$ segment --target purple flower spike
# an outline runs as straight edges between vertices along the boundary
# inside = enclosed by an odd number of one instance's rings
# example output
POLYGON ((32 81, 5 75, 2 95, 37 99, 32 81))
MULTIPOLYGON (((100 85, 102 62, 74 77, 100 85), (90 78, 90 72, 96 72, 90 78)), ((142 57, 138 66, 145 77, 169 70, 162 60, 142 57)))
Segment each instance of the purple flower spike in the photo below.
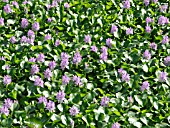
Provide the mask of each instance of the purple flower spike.
POLYGON ((49 33, 45 35, 44 40, 44 41, 51 40, 51 33, 50 35, 49 33))
POLYGON ((49 102, 47 102, 46 106, 47 110, 51 111, 52 112, 56 111, 55 110, 55 103, 53 101, 49 100, 49 102))
POLYGON ((143 52, 143 57, 146 59, 150 60, 151 59, 151 55, 149 51, 150 50, 145 50, 144 54, 143 52))
POLYGON ((112 126, 112 128, 120 128, 120 124, 116 122, 116 124, 115 122, 112 126))
POLYGON ((0 18, 0 25, 3 26, 4 26, 4 18, 0 18))
POLYGON ((168 5, 162 5, 160 8, 161 13, 162 12, 166 12, 166 11, 168 7, 168 5))
POLYGON ((130 75, 128 73, 124 73, 123 75, 122 73, 122 81, 125 82, 123 81, 128 82, 130 81, 130 75))
POLYGON ((35 79, 34 84, 36 86, 44 87, 44 82, 39 76, 35 79))
POLYGON ((106 40, 106 45, 111 48, 112 46, 112 42, 111 44, 112 40, 113 39, 109 38, 107 39, 106 40))
POLYGON ((158 1, 159 0, 152 0, 152 2, 156 4, 158 1))
POLYGON ((130 1, 129 0, 125 0, 123 6, 125 7, 123 8, 130 9, 130 1))
POLYGON ((60 64, 61 69, 64 70, 69 64, 69 63, 68 59, 63 59, 60 64))
POLYGON ((70 7, 69 3, 64 3, 64 7, 68 9, 69 7, 70 9, 70 7))
POLYGON ((6 100, 5 98, 5 102, 4 106, 7 106, 5 107, 10 108, 12 106, 13 102, 11 99, 7 98, 6 100))
POLYGON ((140 87, 141 91, 148 90, 150 85, 147 81, 144 81, 142 84, 141 89, 140 87))
POLYGON ((29 30, 27 34, 28 37, 35 38, 35 34, 34 31, 30 30, 29 30))
POLYGON ((17 40, 16 39, 13 35, 10 39, 11 44, 12 43, 16 43, 17 40))
POLYGON ((113 33, 118 31, 118 27, 116 25, 112 25, 111 30, 112 35, 113 33))
POLYGON ((32 25, 32 29, 35 31, 38 31, 40 28, 40 26, 38 22, 36 22, 32 25))
POLYGON ((16 1, 12 1, 12 5, 16 7, 17 8, 19 8, 19 6, 17 2, 16 1))
POLYGON ((44 77, 48 79, 50 82, 52 75, 52 73, 50 69, 48 67, 44 72, 44 77))
POLYGON ((159 77, 159 81, 161 82, 165 82, 167 78, 167 73, 165 72, 160 72, 159 77))
POLYGON ((65 76, 62 76, 62 83, 63 85, 67 85, 69 83, 70 79, 67 75, 63 75, 65 76))
POLYGON ((147 17, 146 20, 146 24, 148 24, 152 22, 154 22, 152 21, 154 20, 149 17, 147 17))
POLYGON ((42 63, 43 62, 45 61, 45 57, 43 53, 40 53, 37 58, 37 61, 42 63))
POLYGON ((48 66, 49 66, 49 67, 52 71, 56 66, 56 62, 55 61, 51 61, 48 66))
POLYGON ((160 25, 164 25, 169 23, 169 19, 167 17, 161 16, 160 16, 158 20, 158 24, 160 25))
POLYGON ((0 110, 1 113, 6 115, 7 117, 9 114, 9 110, 8 109, 4 104, 0 110))
POLYGON ((129 96, 128 98, 128 102, 133 102, 133 100, 132 96, 129 96))
POLYGON ((91 36, 89 35, 85 35, 84 42, 89 43, 91 42, 91 36))
POLYGON ((145 31, 148 33, 150 33, 152 29, 151 28, 151 27, 147 25, 145 28, 145 31))
POLYGON ((22 36, 21 41, 20 39, 20 43, 27 42, 27 37, 26 36, 22 36))
POLYGON ((102 96, 101 103, 100 102, 101 106, 108 106, 109 101, 111 101, 109 100, 111 99, 106 96, 104 96, 103 98, 102 96))
POLYGON ((33 75, 39 72, 39 68, 37 64, 35 64, 31 66, 31 75, 33 75))
POLYGON ((56 47, 60 45, 60 40, 58 40, 60 39, 56 40, 55 45, 56 47))
POLYGON ((60 104, 61 103, 64 101, 65 97, 65 93, 63 91, 59 91, 56 96, 56 98, 60 104))
POLYGON ((127 35, 133 34, 133 30, 130 26, 130 28, 127 28, 126 32, 126 36, 127 35))
POLYGON ((39 103, 44 103, 46 105, 47 104, 47 100, 46 97, 42 96, 38 98, 38 103, 41 104, 39 103))
POLYGON ((4 75, 3 81, 4 85, 9 85, 12 81, 11 76, 7 75, 5 77, 4 75))
POLYGON ((82 57, 79 52, 76 52, 74 55, 73 60, 73 64, 77 64, 81 62, 82 61, 82 57))
POLYGON ((12 10, 9 4, 7 4, 4 6, 4 10, 7 14, 12 13, 12 10))
POLYGON ((75 82, 76 85, 82 86, 81 78, 77 76, 73 76, 73 80, 72 78, 73 82, 75 82))
POLYGON ((145 7, 146 6, 150 5, 149 4, 149 0, 144 0, 145 7))
POLYGON ((98 51, 98 48, 95 46, 91 46, 91 51, 96 52, 98 51))
POLYGON ((36 60, 36 58, 32 57, 29 59, 29 62, 35 62, 36 60))
POLYGON ((164 58, 164 63, 166 66, 170 66, 170 56, 166 56, 168 57, 164 58))
POLYGON ((22 28, 26 28, 28 25, 28 20, 26 18, 22 18, 21 25, 22 28))
POLYGON ((79 113, 79 109, 77 107, 73 106, 72 106, 69 111, 70 113, 70 115, 75 116, 79 113))
POLYGON ((165 44, 169 42, 169 38, 166 34, 164 37, 163 35, 162 44, 165 44))
POLYGON ((150 48, 156 50, 157 48, 157 44, 155 44, 154 42, 150 44, 150 48))

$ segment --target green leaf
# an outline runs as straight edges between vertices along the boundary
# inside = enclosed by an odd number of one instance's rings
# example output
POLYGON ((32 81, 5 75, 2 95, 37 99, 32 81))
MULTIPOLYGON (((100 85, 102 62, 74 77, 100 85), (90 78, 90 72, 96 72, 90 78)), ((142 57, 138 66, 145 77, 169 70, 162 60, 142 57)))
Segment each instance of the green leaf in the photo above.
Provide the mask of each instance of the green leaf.
POLYGON ((67 125, 67 123, 65 115, 61 115, 61 120, 63 124, 67 125))
POLYGON ((145 63, 142 67, 142 69, 146 72, 148 72, 148 67, 145 63))

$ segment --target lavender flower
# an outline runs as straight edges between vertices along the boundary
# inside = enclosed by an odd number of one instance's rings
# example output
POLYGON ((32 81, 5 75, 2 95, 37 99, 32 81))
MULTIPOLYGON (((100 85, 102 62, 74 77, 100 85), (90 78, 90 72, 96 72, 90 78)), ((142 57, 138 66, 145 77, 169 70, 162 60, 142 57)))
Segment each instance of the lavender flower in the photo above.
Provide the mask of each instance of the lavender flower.
POLYGON ((69 63, 68 59, 63 59, 60 64, 61 69, 64 70, 69 64, 69 63))
POLYGON ((26 28, 28 25, 28 20, 26 18, 22 18, 21 25, 22 28, 26 28))
POLYGON ((167 77, 167 73, 165 72, 160 72, 159 77, 159 81, 162 82, 166 81, 167 77))
POLYGON ((47 5, 47 10, 51 10, 49 9, 53 6, 50 5, 47 5))
POLYGON ((51 61, 48 66, 49 66, 49 67, 52 71, 56 66, 56 62, 55 61, 51 61))
POLYGON ((111 44, 112 40, 113 39, 109 38, 107 39, 106 40, 106 45, 111 48, 112 46, 112 42, 111 44))
POLYGON ((103 98, 102 96, 101 103, 100 102, 101 106, 108 106, 109 101, 111 101, 109 100, 111 99, 106 96, 104 96, 103 98))
POLYGON ((69 3, 64 3, 64 7, 68 9, 69 7, 70 9, 70 7, 69 3))
POLYGON ((17 8, 19 8, 19 6, 17 2, 16 1, 12 1, 12 5, 16 7, 17 8))
POLYGON ((156 50, 157 48, 157 44, 155 44, 154 42, 150 44, 150 48, 156 50))
POLYGON ((143 57, 146 59, 150 60, 151 59, 151 55, 149 51, 150 50, 145 50, 144 54, 143 52, 143 57))
POLYGON ((47 22, 51 22, 52 20, 52 18, 48 18, 47 21, 47 22))
POLYGON ((70 115, 75 116, 79 113, 79 109, 77 107, 73 106, 72 106, 69 111, 70 113, 70 115))
POLYGON ((65 85, 69 83, 70 79, 67 75, 63 75, 65 76, 62 76, 62 84, 65 85))
POLYGON ((100 59, 104 61, 106 61, 108 59, 108 55, 106 53, 102 53, 100 56, 100 59))
POLYGON ((6 106, 2 106, 2 108, 0 110, 1 113, 6 115, 7 117, 9 115, 9 111, 7 107, 6 106))
POLYGON ((58 6, 58 2, 55 0, 53 0, 52 5, 52 7, 57 7, 58 6))
POLYGON ((1 58, 0 56, 0 60, 5 61, 5 57, 3 55, 1 58))
POLYGON ((5 99, 4 107, 5 105, 8 109, 9 108, 12 106, 13 102, 11 99, 7 98, 8 99, 5 99))
POLYGON ((106 54, 107 54, 107 52, 108 48, 104 46, 102 46, 101 51, 102 52, 106 54))
POLYGON ((32 38, 27 38, 26 42, 29 44, 34 45, 34 37, 32 38))
POLYGON ((43 53, 40 53, 37 58, 37 61, 40 62, 44 62, 45 61, 45 57, 43 53))
POLYGON ((152 21, 154 20, 149 17, 147 17, 146 20, 146 24, 148 24, 152 22, 154 22, 152 21))
POLYGON ((47 104, 47 100, 46 97, 42 96, 38 98, 38 103, 41 104, 39 103, 44 103, 46 105, 47 104))
POLYGON ((4 26, 4 18, 0 18, 0 25, 3 26, 4 26))
POLYGON ((16 39, 13 35, 10 39, 11 44, 12 43, 16 43, 17 40, 16 39))
POLYGON ((149 4, 149 0, 144 0, 145 7, 146 6, 150 5, 149 4))
POLYGON ((116 124, 115 122, 112 126, 112 128, 120 128, 120 124, 116 122, 116 124))
POLYGON ((56 99, 60 102, 58 103, 62 103, 65 98, 65 93, 63 91, 59 91, 56 96, 56 99))
POLYGON ((123 3, 124 8, 129 9, 130 9, 130 2, 131 1, 128 0, 124 1, 124 5, 123 3))
POLYGON ((126 32, 126 36, 127 35, 133 34, 133 30, 130 26, 130 28, 127 28, 126 32))
POLYGON ((169 42, 169 38, 166 34, 164 37, 163 35, 162 44, 165 44, 169 42))
POLYGON ((113 33, 118 31, 118 27, 116 25, 112 25, 111 30, 112 35, 113 33))
POLYGON ((96 52, 98 51, 98 48, 95 46, 91 46, 91 51, 96 52))
POLYGON ((11 76, 7 75, 5 77, 4 75, 3 81, 4 85, 9 85, 12 81, 11 76))
POLYGON ((168 57, 164 58, 164 63, 166 66, 170 66, 170 56, 166 56, 168 57))
POLYGON ((29 62, 35 62, 36 60, 36 58, 32 57, 29 59, 29 62))
POLYGON ((147 25, 145 28, 145 31, 148 33, 150 33, 152 29, 151 28, 151 27, 147 25))
POLYGON ((55 103, 53 101, 49 100, 49 102, 47 102, 46 106, 47 110, 51 111, 52 112, 56 111, 55 110, 55 103))
POLYGON ((44 72, 44 77, 48 79, 50 82, 52 75, 52 73, 50 69, 48 67, 44 72))
POLYGON ((76 85, 80 85, 81 86, 82 85, 81 78, 77 76, 73 76, 73 80, 72 78, 73 82, 75 82, 76 85))
POLYGON ((59 46, 60 44, 60 40, 58 39, 57 41, 56 39, 55 46, 59 46))
POLYGON ((36 86, 44 87, 42 86, 44 86, 44 82, 39 76, 35 79, 34 84, 36 86))
POLYGON ((44 40, 47 41, 45 40, 50 40, 51 39, 51 35, 49 33, 45 35, 44 40))
POLYGON ((61 58, 62 60, 67 59, 68 61, 69 55, 67 53, 63 52, 61 54, 61 58))
POLYGON ((2 1, 7 3, 8 2, 10 1, 6 0, 2 0, 2 1))
POLYGON ((40 26, 38 22, 36 22, 32 25, 32 29, 35 31, 38 31, 40 28, 40 26))
POLYGON ((118 68, 118 73, 121 75, 128 73, 127 72, 121 68, 119 70, 118 68))
POLYGON ((158 20, 158 24, 160 25, 164 25, 169 23, 169 19, 167 17, 161 16, 160 16, 158 20))
POLYGON ((142 84, 141 89, 140 87, 141 91, 148 90, 150 85, 147 81, 144 81, 142 84))
POLYGON ((22 36, 21 40, 20 41, 21 43, 26 42, 27 42, 27 37, 26 36, 22 36))
POLYGON ((70 125, 74 127, 74 121, 72 119, 70 122, 70 125))
POLYGON ((166 11, 168 7, 168 5, 162 5, 160 8, 161 13, 162 12, 166 12, 166 11))
POLYGON ((4 6, 4 10, 7 14, 12 13, 12 10, 9 4, 7 4, 4 6))
POLYGON ((27 34, 29 36, 27 37, 35 38, 35 35, 34 31, 30 30, 29 30, 27 34))
POLYGON ((89 43, 91 42, 91 36, 89 35, 85 35, 84 42, 89 43))
POLYGON ((157 3, 159 1, 157 0, 152 0, 153 3, 157 3))
POLYGON ((82 61, 82 57, 78 51, 77 51, 74 56, 73 59, 73 64, 77 64, 81 62, 82 61))
POLYGON ((35 64, 31 66, 31 75, 33 75, 39 72, 39 68, 37 64, 35 64))
POLYGON ((122 79, 123 83, 124 81, 129 82, 130 80, 130 75, 128 73, 124 73, 123 75, 122 73, 122 79))
POLYGON ((128 102, 133 102, 133 100, 132 96, 129 96, 128 98, 128 102))

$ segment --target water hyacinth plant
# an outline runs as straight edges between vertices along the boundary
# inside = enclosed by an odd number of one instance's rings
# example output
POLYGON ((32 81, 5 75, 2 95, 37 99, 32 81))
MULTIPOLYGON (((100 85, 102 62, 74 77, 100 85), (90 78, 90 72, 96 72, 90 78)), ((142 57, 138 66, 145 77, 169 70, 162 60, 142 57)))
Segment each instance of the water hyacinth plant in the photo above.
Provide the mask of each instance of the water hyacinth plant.
POLYGON ((0 128, 68 128, 170 128, 170 83, 170 30, 169 32, 170 25, 169 21, 170 15, 170 2, 167 0, 42 0, 0 0, 0 100, 0 128))

